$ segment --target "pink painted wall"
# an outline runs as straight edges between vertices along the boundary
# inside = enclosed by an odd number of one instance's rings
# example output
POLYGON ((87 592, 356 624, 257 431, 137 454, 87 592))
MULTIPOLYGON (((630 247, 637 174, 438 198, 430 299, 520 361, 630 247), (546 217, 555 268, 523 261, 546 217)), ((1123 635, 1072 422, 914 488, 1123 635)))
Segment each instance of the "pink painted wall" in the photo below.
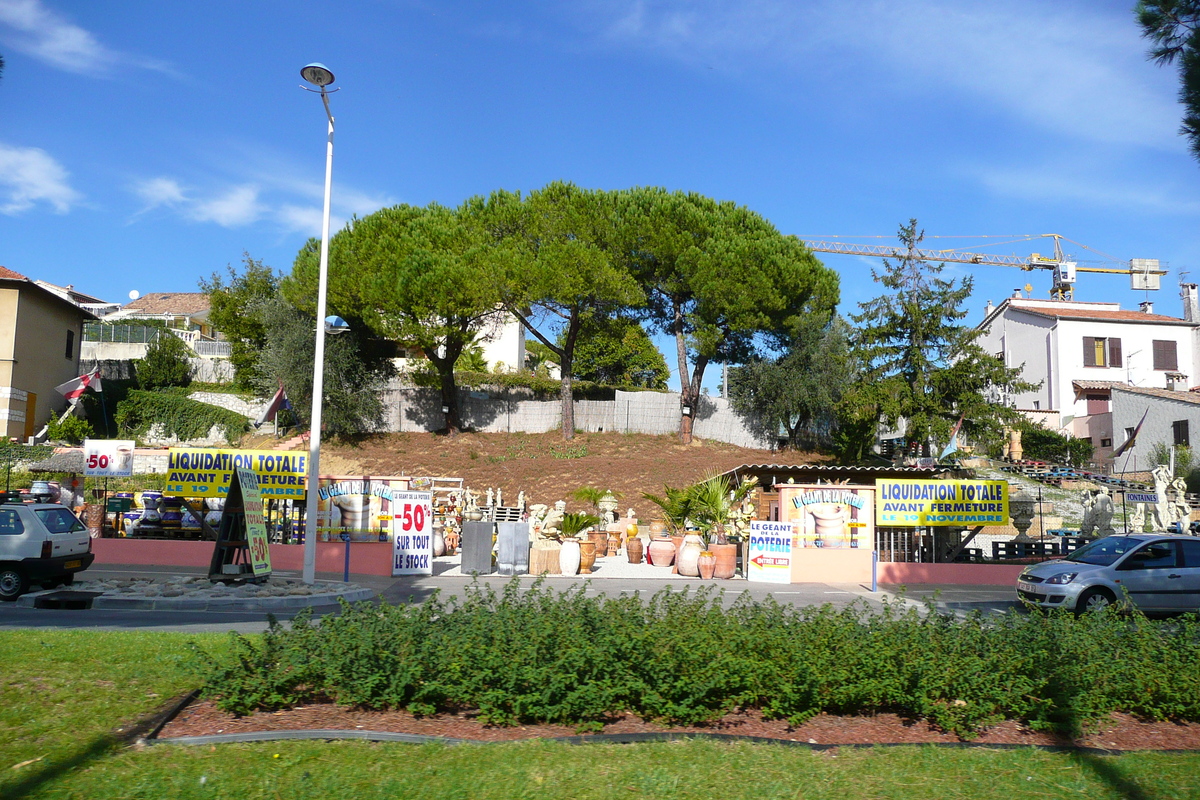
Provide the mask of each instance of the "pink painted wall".
POLYGON ((869 583, 871 579, 872 551, 855 548, 799 548, 793 547, 791 557, 791 583, 869 583))
POLYGON ((1016 578, 1026 565, 991 564, 898 563, 894 562, 880 562, 878 566, 878 582, 890 584, 1007 585, 1015 587, 1016 578))
MULTIPOLYGON (((113 538, 115 539, 92 539, 92 551, 96 557, 95 564, 209 567, 214 545, 210 542, 113 538)), ((350 572, 357 574, 391 576, 391 544, 386 542, 357 542, 350 545, 351 557, 350 572)), ((317 542, 316 572, 342 573, 344 566, 344 544, 317 542)), ((273 569, 299 571, 303 569, 303 545, 271 545, 270 549, 273 569)))

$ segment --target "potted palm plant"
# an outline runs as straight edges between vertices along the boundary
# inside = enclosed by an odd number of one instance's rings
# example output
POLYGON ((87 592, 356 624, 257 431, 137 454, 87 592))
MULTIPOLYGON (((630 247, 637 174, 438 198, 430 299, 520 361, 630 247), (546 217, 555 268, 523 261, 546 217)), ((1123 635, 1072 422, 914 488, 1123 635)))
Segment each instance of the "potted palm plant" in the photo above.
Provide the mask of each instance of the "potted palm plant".
POLYGON ((732 578, 736 571, 738 544, 730 542, 730 533, 737 530, 731 523, 739 507, 757 486, 757 478, 747 476, 737 486, 725 475, 714 475, 694 485, 689 490, 692 499, 691 508, 692 519, 700 526, 704 543, 704 553, 711 553, 716 561, 714 576, 720 578, 732 578))
POLYGON ((580 534, 599 522, 599 517, 590 514, 569 512, 563 515, 559 528, 559 538, 563 545, 560 555, 560 568, 563 575, 572 575, 577 573, 590 574, 595 558, 595 544, 590 541, 582 541, 578 538, 580 534))
POLYGON ((670 534, 670 538, 666 540, 658 539, 651 541, 648 553, 652 564, 656 566, 670 565, 682 542, 688 518, 692 507, 692 497, 689 490, 664 486, 664 492, 662 496, 643 492, 643 497, 659 507, 670 534))

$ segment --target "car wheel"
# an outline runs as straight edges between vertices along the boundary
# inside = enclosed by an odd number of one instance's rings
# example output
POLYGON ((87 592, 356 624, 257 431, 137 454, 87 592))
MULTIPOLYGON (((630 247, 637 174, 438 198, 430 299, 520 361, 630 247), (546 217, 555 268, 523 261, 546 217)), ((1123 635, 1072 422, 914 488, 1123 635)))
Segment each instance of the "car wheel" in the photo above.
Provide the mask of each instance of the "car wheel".
POLYGON ((28 579, 22 569, 16 566, 0 567, 0 601, 14 601, 28 590, 29 586, 28 579))
POLYGON ((1115 603, 1115 597, 1105 589, 1093 588, 1082 593, 1076 603, 1075 612, 1077 616, 1087 613, 1094 613, 1110 607, 1115 603))

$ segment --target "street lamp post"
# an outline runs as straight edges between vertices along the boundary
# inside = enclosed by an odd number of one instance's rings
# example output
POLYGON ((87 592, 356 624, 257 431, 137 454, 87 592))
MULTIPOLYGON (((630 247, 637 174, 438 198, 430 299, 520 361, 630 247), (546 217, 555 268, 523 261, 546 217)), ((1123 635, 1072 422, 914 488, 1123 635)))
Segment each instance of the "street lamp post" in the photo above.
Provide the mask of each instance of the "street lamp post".
POLYGON ((308 584, 315 583, 318 485, 322 414, 326 303, 332 166, 334 138, 334 119, 330 111, 327 86, 334 82, 334 74, 321 63, 311 63, 302 68, 301 75, 304 80, 317 87, 321 95, 328 121, 328 129, 319 276, 316 335, 310 432, 310 446, 306 485, 305 535, 303 572, 303 581, 308 584))

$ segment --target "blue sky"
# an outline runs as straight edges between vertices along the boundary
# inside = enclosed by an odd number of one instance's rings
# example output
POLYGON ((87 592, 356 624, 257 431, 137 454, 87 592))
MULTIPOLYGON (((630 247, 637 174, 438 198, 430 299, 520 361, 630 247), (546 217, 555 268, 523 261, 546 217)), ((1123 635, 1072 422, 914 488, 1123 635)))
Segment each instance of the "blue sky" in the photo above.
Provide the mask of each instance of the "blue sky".
MULTIPOLYGON (((335 223, 397 202, 451 204, 499 188, 528 191, 557 178, 596 188, 660 185, 732 200, 758 211, 786 233, 808 236, 893 236, 900 222, 916 216, 931 237, 1057 233, 1118 258, 1160 258, 1173 270, 1152 298, 1159 313, 1180 314, 1176 270, 1200 272, 1200 170, 1177 133, 1181 113, 1174 70, 1149 63, 1128 1, 978 2, 959 0, 854 3, 788 0, 577 0, 573 3, 380 0, 321 5, 271 2, 148 3, 0 0, 0 52, 7 62, 0 84, 0 265, 118 302, 134 291, 196 291, 198 279, 241 261, 243 251, 286 272, 303 240, 319 233, 326 125, 319 98, 300 89, 299 67, 322 60, 338 77, 333 202, 335 223)), ((1050 275, 1007 268, 950 266, 948 272, 975 276, 970 321, 1027 281, 1044 298, 1050 275)), ((869 277, 875 259, 822 255, 842 276, 843 312, 880 293, 869 277)), ((1127 309, 1146 297, 1120 276, 1083 275, 1075 298, 1119 301, 1127 309)), ((1018 243, 986 250, 1024 255, 1047 246, 1018 243)), ((929 240, 928 245, 978 247, 988 240, 929 240)), ((1097 256, 1071 246, 1081 261, 1097 256)))

